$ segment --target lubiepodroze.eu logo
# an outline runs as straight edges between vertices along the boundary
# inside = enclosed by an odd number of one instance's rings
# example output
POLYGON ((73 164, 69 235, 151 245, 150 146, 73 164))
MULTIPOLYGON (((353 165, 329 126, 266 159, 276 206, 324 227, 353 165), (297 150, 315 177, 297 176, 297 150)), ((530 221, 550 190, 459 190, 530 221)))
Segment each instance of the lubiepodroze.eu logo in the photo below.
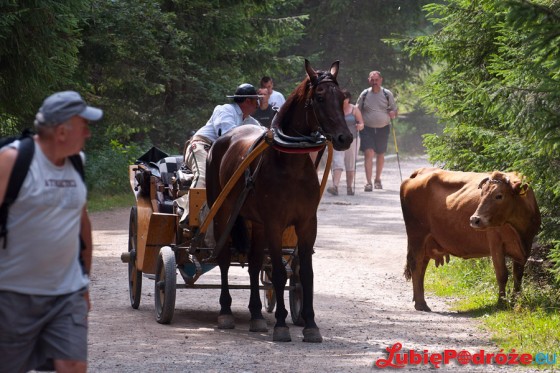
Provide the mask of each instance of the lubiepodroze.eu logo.
POLYGON ((376 359, 374 363, 374 367, 379 369, 390 368, 403 368, 418 365, 430 365, 437 369, 445 365, 457 363, 461 365, 519 365, 525 366, 530 365, 555 365, 557 361, 556 353, 545 353, 541 352, 533 354, 525 353, 517 353, 515 348, 508 352, 501 351, 497 352, 489 352, 482 350, 472 353, 465 350, 460 351, 452 349, 447 349, 442 352, 431 352, 428 350, 421 351, 412 349, 407 351, 401 351, 404 346, 400 343, 396 343, 386 348, 388 355, 386 358, 381 357, 376 359))

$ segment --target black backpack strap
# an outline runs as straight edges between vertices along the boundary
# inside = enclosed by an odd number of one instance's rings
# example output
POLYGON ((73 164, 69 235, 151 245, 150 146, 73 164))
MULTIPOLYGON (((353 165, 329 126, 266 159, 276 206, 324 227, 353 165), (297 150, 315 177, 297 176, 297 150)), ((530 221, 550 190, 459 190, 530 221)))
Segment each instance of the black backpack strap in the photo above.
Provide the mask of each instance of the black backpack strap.
MULTIPOLYGON (((82 180, 85 184, 85 173, 83 161, 80 155, 81 154, 76 154, 69 157, 68 158, 78 173, 79 173, 82 180)), ((80 251, 84 250, 86 247, 85 243, 82 237, 81 232, 79 237, 80 243, 80 251)), ((87 274, 86 272, 85 265, 81 256, 80 254, 79 259, 79 261, 81 266, 84 273, 87 274)))
POLYGON ((359 109, 363 112, 365 101, 365 99, 368 93, 369 89, 369 88, 363 91, 360 97, 362 99, 361 104, 361 108, 359 109))
POLYGON ((7 245, 7 221, 9 208, 17 198, 18 195, 28 171, 34 154, 35 146, 34 141, 32 137, 27 136, 22 138, 21 138, 15 163, 8 180, 7 190, 2 203, 0 206, 0 238, 3 238, 3 248, 5 249, 7 245))
POLYGON ((80 175, 83 181, 85 182, 85 174, 84 165, 81 157, 80 154, 76 154, 69 157, 68 158, 76 170, 80 175))
POLYGON ((389 112, 390 108, 390 103, 388 94, 385 88, 382 88, 383 93, 387 101, 387 109, 389 112))

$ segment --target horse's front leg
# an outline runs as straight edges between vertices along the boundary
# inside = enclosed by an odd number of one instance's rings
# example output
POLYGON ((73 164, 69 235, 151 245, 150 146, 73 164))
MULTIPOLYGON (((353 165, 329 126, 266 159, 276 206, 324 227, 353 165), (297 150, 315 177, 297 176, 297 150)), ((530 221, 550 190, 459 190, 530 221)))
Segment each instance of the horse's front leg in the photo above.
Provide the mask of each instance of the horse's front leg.
POLYGON ((288 326, 286 324, 286 319, 288 312, 286 309, 284 301, 284 292, 287 279, 287 273, 282 261, 282 246, 281 248, 282 234, 273 236, 269 236, 277 239, 269 239, 269 251, 272 267, 272 283, 275 291, 276 299, 276 309, 275 314, 276 322, 273 334, 273 341, 286 342, 290 342, 291 338, 288 326))
POLYGON ((250 326, 249 330, 252 332, 267 332, 268 330, 266 321, 262 314, 262 304, 260 296, 259 281, 259 277, 262 267, 265 245, 263 229, 253 222, 252 229, 252 242, 251 249, 249 253, 249 266, 248 270, 250 279, 250 293, 249 310, 251 315, 250 326))
POLYGON ((317 225, 316 226, 316 217, 307 225, 299 230, 296 225, 296 230, 298 238, 298 254, 300 263, 299 276, 301 283, 303 296, 302 303, 302 309, 301 314, 305 325, 303 331, 303 342, 309 342, 318 343, 322 342, 322 336, 318 327, 315 321, 315 315, 313 305, 313 284, 314 278, 312 260, 313 247, 315 242, 317 225))

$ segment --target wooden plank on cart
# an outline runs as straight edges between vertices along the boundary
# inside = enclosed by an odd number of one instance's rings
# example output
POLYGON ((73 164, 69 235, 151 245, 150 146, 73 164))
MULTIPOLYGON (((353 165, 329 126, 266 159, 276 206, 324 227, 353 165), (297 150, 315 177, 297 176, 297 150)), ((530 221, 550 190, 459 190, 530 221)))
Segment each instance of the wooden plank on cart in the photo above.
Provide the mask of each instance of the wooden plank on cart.
POLYGON ((189 226, 197 227, 201 225, 199 217, 199 213, 202 207, 206 202, 206 188, 191 188, 189 191, 189 226))
POLYGON ((138 199, 138 251, 137 256, 138 260, 138 269, 147 274, 155 274, 158 255, 161 247, 172 244, 175 240, 176 228, 178 221, 178 216, 175 214, 155 213, 151 213, 151 206, 146 200, 138 199))

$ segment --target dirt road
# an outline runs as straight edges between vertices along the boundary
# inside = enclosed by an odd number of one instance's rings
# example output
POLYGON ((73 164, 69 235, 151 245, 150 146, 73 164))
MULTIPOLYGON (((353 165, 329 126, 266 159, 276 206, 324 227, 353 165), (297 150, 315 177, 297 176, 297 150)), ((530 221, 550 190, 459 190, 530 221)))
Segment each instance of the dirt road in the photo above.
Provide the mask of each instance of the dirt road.
MULTIPOLYGON (((131 309, 128 296, 127 267, 120 260, 120 254, 127 250, 129 209, 92 214, 95 247, 92 286, 93 309, 90 315, 90 372, 370 372, 376 370, 375 361, 387 357, 386 348, 402 342, 403 351, 413 350, 442 354, 444 350, 495 351, 487 336, 479 328, 476 320, 449 310, 444 301, 428 295, 427 300, 434 313, 415 312, 412 301, 412 286, 402 276, 406 253, 406 237, 400 206, 398 190, 400 182, 396 159, 387 159, 384 175, 384 189, 365 194, 363 167, 359 165, 356 196, 348 196, 343 192, 338 198, 325 193, 319 209, 319 227, 314 258, 316 319, 324 338, 321 344, 302 343, 302 328, 290 324, 292 343, 272 343, 273 314, 265 314, 269 327, 269 333, 249 333, 248 290, 232 290, 236 329, 219 331, 216 326, 219 290, 178 290, 175 317, 170 325, 160 325, 154 319, 153 281, 144 278, 141 304, 138 310, 131 309)), ((441 367, 438 371, 494 371, 498 366, 449 365, 441 367)), ((425 159, 401 159, 403 177, 408 176, 415 168, 428 165, 425 159)), ((232 269, 232 282, 245 284, 249 281, 245 269, 232 269)), ((204 274, 198 283, 219 283, 219 273, 217 269, 204 274)), ((434 370, 430 363, 406 366, 404 370, 434 370)), ((499 368, 514 370, 509 366, 499 368)))

